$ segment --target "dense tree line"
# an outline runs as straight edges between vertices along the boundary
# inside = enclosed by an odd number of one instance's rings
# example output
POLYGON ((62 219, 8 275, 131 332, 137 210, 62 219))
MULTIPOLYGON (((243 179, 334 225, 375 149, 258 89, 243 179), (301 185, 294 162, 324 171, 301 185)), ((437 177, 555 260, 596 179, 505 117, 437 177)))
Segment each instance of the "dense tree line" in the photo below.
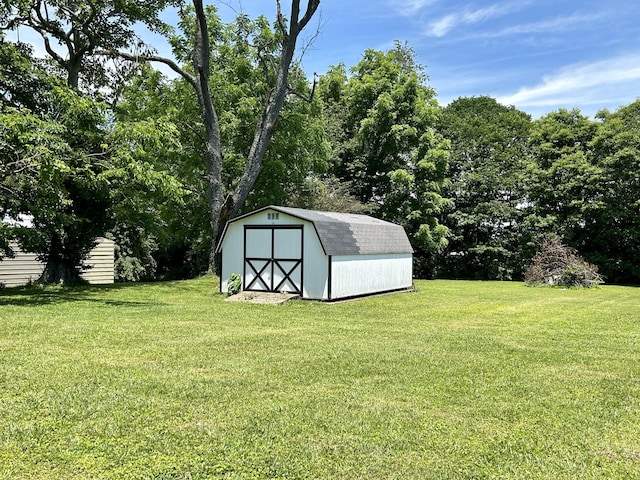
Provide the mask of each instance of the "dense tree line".
POLYGON ((0 257, 11 255, 10 240, 37 254, 48 264, 42 281, 78 280, 78 268, 98 235, 106 235, 117 241, 117 279, 127 281, 189 277, 214 267, 212 251, 225 220, 267 204, 366 213, 404 225, 415 247, 415 276, 487 279, 520 279, 542 241, 558 237, 601 271, 608 282, 640 282, 640 223, 640 101, 590 119, 576 110, 559 110, 537 119, 488 97, 459 98, 444 108, 439 106, 425 72, 409 45, 398 43, 388 51, 366 50, 357 66, 332 65, 323 76, 308 78, 295 56, 300 32, 309 25, 320 1, 292 2, 290 11, 284 13, 278 0, 276 20, 239 15, 234 22, 223 24, 215 8, 200 1, 80 2, 25 0, 0 6, 0 219, 0 257), (3 33, 19 26, 32 28, 43 36, 49 59, 34 59, 30 46, 7 40, 3 33), (134 27, 138 21, 168 37, 174 57, 160 57, 138 39, 134 27), (173 5, 180 15, 177 29, 160 21, 158 12, 173 5), (178 74, 169 79, 153 68, 160 61, 178 74), (31 228, 17 221, 29 217, 31 228))

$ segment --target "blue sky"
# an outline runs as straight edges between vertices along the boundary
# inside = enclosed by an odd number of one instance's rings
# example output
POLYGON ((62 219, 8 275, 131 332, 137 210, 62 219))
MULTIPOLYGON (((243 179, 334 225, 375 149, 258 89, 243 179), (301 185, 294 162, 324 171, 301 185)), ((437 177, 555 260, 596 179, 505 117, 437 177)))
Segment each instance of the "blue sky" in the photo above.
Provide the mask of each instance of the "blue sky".
MULTIPOLYGON (((615 110, 636 100, 640 95, 640 2, 635 0, 321 0, 320 10, 306 31, 307 36, 320 28, 320 34, 302 60, 307 73, 324 73, 329 66, 343 62, 348 67, 355 65, 366 49, 389 50, 396 40, 408 43, 416 52, 418 62, 424 66, 441 106, 459 97, 488 95, 507 105, 513 105, 537 118, 560 108, 577 108, 592 118, 599 109, 615 110)), ((222 17, 230 21, 240 9, 253 17, 262 14, 275 19, 275 0, 216 0, 222 17)), ((170 55, 169 48, 161 37, 144 35, 145 39, 157 48, 160 54, 170 55)), ((175 15, 168 11, 164 19, 170 21, 175 15)), ((287 13, 288 0, 280 0, 287 13)), ((23 31, 23 40, 30 40, 23 31)))
MULTIPOLYGON (((324 73, 329 65, 344 62, 348 67, 356 64, 366 48, 385 50, 393 47, 394 40, 407 41, 416 51, 418 62, 425 66, 430 84, 436 91, 439 103, 444 105, 461 96, 488 95, 531 114, 535 118, 560 108, 579 108, 583 114, 591 116, 604 107, 612 110, 635 101, 640 95, 640 2, 636 0, 466 0, 322 0, 318 19, 310 28, 316 28, 320 19, 321 33, 303 59, 306 71, 324 73)), ((275 0, 227 0, 226 3, 253 16, 262 12, 273 19, 275 0)), ((221 13, 229 8, 221 5, 221 13)), ((283 10, 288 1, 282 0, 283 10)))

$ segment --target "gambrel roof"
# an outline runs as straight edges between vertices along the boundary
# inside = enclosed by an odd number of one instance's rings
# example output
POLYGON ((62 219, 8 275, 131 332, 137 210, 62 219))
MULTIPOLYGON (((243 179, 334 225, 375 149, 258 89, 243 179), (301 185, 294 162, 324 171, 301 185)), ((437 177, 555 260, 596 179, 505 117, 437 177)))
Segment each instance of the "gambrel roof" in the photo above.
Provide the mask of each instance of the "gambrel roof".
POLYGON ((246 217, 269 209, 289 215, 312 223, 326 255, 365 255, 414 253, 409 240, 402 226, 375 218, 367 215, 317 211, 288 207, 270 206, 237 218, 230 222, 234 222, 246 217))

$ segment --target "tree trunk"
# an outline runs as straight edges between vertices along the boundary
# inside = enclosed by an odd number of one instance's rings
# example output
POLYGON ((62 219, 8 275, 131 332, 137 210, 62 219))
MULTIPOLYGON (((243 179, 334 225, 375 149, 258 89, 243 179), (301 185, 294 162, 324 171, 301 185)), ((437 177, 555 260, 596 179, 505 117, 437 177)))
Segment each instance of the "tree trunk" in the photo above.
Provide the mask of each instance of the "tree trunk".
POLYGON ((226 196, 223 189, 220 128, 209 87, 210 59, 210 49, 207 22, 202 0, 193 0, 196 18, 196 27, 194 47, 192 58, 194 70, 193 76, 170 59, 150 54, 134 56, 125 52, 115 52, 101 51, 97 53, 111 55, 115 54, 132 61, 154 61, 164 63, 181 76, 195 89, 205 127, 206 137, 206 166, 207 198, 210 215, 210 225, 212 236, 209 254, 209 270, 220 273, 220 260, 215 251, 226 222, 239 214, 263 167, 263 158, 277 126, 277 120, 288 92, 288 75, 295 51, 298 35, 308 23, 318 8, 321 0, 308 0, 304 16, 300 19, 300 0, 291 0, 291 14, 288 22, 282 14, 280 0, 276 0, 278 16, 277 21, 283 36, 282 49, 275 83, 255 130, 254 139, 247 160, 247 165, 235 191, 226 196))
POLYGON ((65 258, 64 251, 65 248, 59 236, 53 234, 51 241, 44 270, 37 282, 41 284, 57 284, 74 285, 87 283, 81 276, 74 262, 65 258))
POLYGON ((193 0, 196 16, 196 28, 194 49, 192 55, 192 60, 194 68, 194 80, 192 84, 196 90, 206 132, 206 149, 205 154, 206 162, 207 198, 210 216, 210 225, 212 233, 212 241, 209 254, 209 271, 219 272, 219 266, 216 257, 215 250, 221 230, 220 215, 224 202, 222 179, 222 159, 219 121, 214 107, 209 85, 210 63, 210 50, 208 28, 202 0, 193 0))
MULTIPOLYGON (((277 127, 278 118, 285 101, 288 91, 288 79, 290 67, 294 56, 298 37, 303 28, 307 25, 319 6, 321 0, 308 0, 306 11, 302 19, 299 18, 300 12, 300 0, 291 0, 291 13, 287 28, 286 21, 281 11, 280 0, 277 0, 278 24, 283 34, 282 48, 276 77, 276 81, 264 110, 256 126, 254 137, 244 172, 234 192, 228 197, 226 202, 218 212, 217 220, 218 224, 214 229, 215 234, 212 240, 212 252, 214 252, 220 236, 227 221, 237 216, 243 207, 262 170, 264 156, 277 127)), ((219 270, 219 262, 214 255, 212 265, 215 271, 219 270)))
POLYGON ((82 56, 76 55, 72 55, 70 59, 66 63, 68 75, 67 78, 67 84, 75 90, 79 90, 79 78, 82 65, 82 56))
POLYGON ((43 284, 58 284, 71 285, 86 284, 87 282, 81 277, 76 268, 65 263, 49 260, 46 264, 43 272, 36 283, 43 284))

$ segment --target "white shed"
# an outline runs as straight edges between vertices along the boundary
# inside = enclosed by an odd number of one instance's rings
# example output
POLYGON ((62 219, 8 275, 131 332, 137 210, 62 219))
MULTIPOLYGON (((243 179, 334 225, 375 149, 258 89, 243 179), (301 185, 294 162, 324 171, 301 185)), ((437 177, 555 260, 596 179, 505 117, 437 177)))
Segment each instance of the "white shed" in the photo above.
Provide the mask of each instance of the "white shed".
POLYGON ((289 207, 269 206, 229 221, 226 225, 217 248, 222 255, 220 292, 226 292, 230 276, 235 273, 241 275, 243 291, 287 292, 300 294, 303 298, 329 301, 405 289, 412 287, 412 247, 402 226, 364 215, 314 211, 289 207))

